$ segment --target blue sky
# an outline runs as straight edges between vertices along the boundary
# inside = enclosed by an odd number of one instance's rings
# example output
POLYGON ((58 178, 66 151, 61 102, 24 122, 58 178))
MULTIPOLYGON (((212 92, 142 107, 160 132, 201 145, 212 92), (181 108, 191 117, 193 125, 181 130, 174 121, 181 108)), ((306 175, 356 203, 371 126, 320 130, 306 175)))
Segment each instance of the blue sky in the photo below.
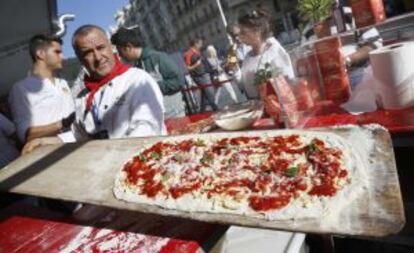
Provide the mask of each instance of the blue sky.
POLYGON ((71 44, 71 38, 74 31, 80 26, 86 24, 93 24, 98 25, 107 30, 109 26, 115 24, 114 15, 116 11, 120 9, 124 6, 130 1, 127 0, 57 0, 58 8, 58 13, 59 15, 67 13, 74 14, 76 15, 75 20, 67 22, 67 32, 63 38, 64 42, 63 50, 65 58, 69 58, 74 57, 74 53, 71 44))

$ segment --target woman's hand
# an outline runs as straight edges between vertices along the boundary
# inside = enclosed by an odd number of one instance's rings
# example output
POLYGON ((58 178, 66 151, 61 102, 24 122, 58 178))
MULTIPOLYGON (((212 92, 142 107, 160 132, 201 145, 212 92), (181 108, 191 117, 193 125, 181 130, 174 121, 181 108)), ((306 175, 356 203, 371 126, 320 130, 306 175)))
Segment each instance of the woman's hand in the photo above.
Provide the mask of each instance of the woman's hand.
POLYGON ((62 143, 62 140, 60 138, 56 137, 44 137, 42 138, 37 138, 30 141, 25 144, 21 153, 24 155, 32 152, 33 150, 42 146, 49 145, 58 144, 62 143))

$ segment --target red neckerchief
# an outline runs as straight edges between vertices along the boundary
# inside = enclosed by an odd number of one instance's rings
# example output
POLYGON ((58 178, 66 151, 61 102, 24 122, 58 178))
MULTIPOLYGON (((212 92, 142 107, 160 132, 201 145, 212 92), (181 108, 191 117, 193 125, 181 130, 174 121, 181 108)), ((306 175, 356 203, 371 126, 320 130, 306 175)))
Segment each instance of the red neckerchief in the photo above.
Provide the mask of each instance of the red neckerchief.
POLYGON ((122 64, 119 59, 115 54, 114 56, 115 60, 115 64, 111 72, 101 79, 100 80, 96 80, 92 78, 89 76, 85 75, 84 80, 85 87, 89 90, 89 92, 87 96, 86 105, 86 112, 89 111, 92 105, 94 96, 95 94, 99 89, 101 87, 107 84, 111 80, 127 71, 130 67, 129 65, 122 64))

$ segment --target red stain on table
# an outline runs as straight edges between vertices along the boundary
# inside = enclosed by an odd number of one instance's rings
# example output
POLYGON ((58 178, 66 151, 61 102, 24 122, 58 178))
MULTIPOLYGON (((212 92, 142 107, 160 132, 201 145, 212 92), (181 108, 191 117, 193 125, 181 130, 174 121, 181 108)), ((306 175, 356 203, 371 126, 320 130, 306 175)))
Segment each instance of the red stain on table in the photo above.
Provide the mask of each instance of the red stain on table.
POLYGON ((103 229, 92 227, 76 225, 72 224, 18 216, 12 216, 0 222, 0 252, 14 253, 41 252, 144 252, 196 252, 201 248, 197 241, 187 241, 130 232, 125 232, 108 229, 103 229))

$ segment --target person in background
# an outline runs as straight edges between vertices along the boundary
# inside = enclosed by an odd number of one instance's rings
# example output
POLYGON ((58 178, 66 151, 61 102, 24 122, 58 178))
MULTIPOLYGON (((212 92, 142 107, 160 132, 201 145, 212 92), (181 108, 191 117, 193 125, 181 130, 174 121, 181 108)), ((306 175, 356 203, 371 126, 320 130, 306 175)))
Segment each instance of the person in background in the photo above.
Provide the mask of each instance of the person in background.
POLYGON ((113 52, 111 43, 103 29, 94 25, 83 25, 76 30, 72 38, 72 44, 77 57, 86 70, 82 83, 84 88, 75 96, 75 104, 76 118, 70 132, 54 137, 35 139, 24 146, 23 153, 31 152, 34 148, 43 145, 92 139, 108 139, 135 137, 162 135, 166 134, 163 114, 164 110, 161 92, 155 80, 145 71, 122 64, 113 52))
POLYGON ((357 45, 346 45, 342 47, 342 51, 345 58, 345 62, 347 67, 351 82, 352 89, 354 88, 362 81, 364 74, 364 70, 369 64, 369 53, 374 50, 378 48, 382 47, 382 39, 377 29, 375 27, 368 30, 361 34, 356 34, 357 45))
POLYGON ((18 138, 23 143, 39 137, 51 136, 55 136, 60 133, 68 130, 70 125, 74 119, 74 104, 72 95, 66 81, 56 77, 56 72, 62 68, 63 57, 61 45, 62 41, 58 38, 42 35, 34 35, 29 42, 29 52, 33 62, 33 66, 31 70, 30 76, 14 84, 9 94, 9 103, 15 125, 16 125, 18 138))
POLYGON ((290 78, 294 78, 294 73, 290 58, 288 54, 275 38, 271 35, 270 17, 264 10, 254 10, 249 14, 242 16, 237 20, 240 28, 240 41, 252 47, 246 56, 240 70, 235 73, 235 77, 248 99, 260 99, 258 88, 254 83, 257 71, 265 67, 265 65, 270 65, 275 75, 279 74, 290 78))
POLYGON ((369 52, 374 50, 383 46, 382 39, 377 29, 375 28, 371 28, 363 33, 356 35, 358 48, 353 52, 347 54, 345 59, 347 67, 360 66, 366 65, 369 59, 369 52))
POLYGON ((217 51, 213 45, 209 45, 206 50, 207 59, 207 63, 211 78, 215 83, 220 83, 218 88, 215 95, 215 102, 219 108, 223 108, 226 105, 233 104, 238 102, 238 98, 235 89, 232 85, 231 81, 227 81, 230 79, 222 68, 221 63, 217 56, 217 51), (225 81, 223 84, 219 82, 225 81))
POLYGON ((0 114, 0 169, 4 167, 9 163, 19 156, 19 152, 16 147, 11 138, 16 133, 14 124, 7 118, 1 113, 0 114))
POLYGON ((120 28, 112 35, 111 40, 112 44, 115 45, 119 54, 123 59, 144 70, 150 74, 157 82, 163 95, 165 110, 166 108, 165 118, 185 116, 185 106, 183 100, 183 96, 181 92, 185 84, 185 79, 179 68, 165 52, 160 52, 145 46, 141 38, 136 30, 124 28, 120 28))
POLYGON ((228 33, 231 37, 233 41, 233 45, 230 45, 235 47, 235 49, 239 65, 241 66, 243 62, 243 61, 247 55, 247 54, 251 49, 251 47, 250 46, 246 44, 241 42, 240 37, 240 28, 238 24, 234 24, 234 25, 228 27, 228 33))
POLYGON ((185 53, 184 57, 187 68, 193 80, 199 87, 201 91, 201 101, 200 112, 204 112, 207 105, 210 105, 213 111, 217 111, 218 108, 214 100, 215 92, 215 88, 212 86, 205 86, 207 85, 211 85, 212 83, 209 73, 207 73, 206 68, 204 64, 204 60, 200 52, 204 42, 200 39, 195 39, 190 42, 190 49, 185 53))

